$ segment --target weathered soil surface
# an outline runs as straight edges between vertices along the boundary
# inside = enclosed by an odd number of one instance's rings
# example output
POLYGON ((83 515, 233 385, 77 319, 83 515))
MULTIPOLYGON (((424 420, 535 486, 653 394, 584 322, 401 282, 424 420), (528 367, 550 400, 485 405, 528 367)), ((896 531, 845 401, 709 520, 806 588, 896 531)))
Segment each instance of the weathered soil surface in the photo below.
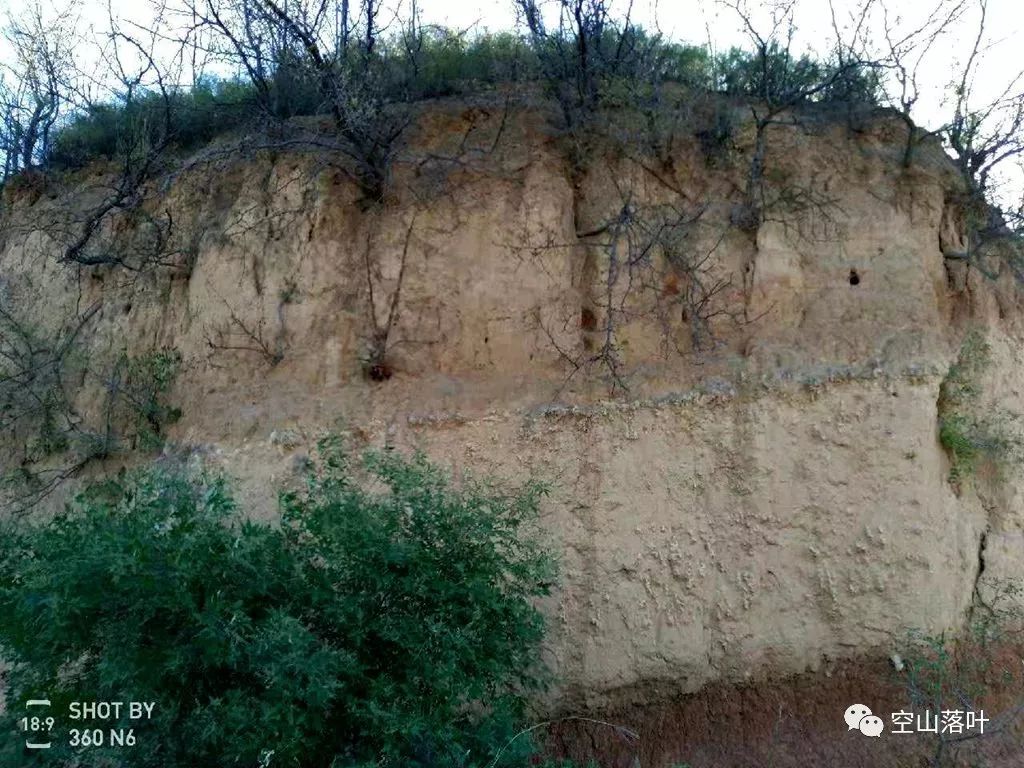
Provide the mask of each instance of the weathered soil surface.
MULTIPOLYGON (((174 346, 183 359, 170 399, 183 413, 167 430, 170 450, 234 476, 250 514, 273 517, 277 490, 293 481, 325 431, 343 432, 355 450, 370 444, 422 450, 454 471, 550 483, 542 524, 562 562, 561 586, 544 607, 550 623, 549 659, 560 683, 545 707, 558 714, 591 713, 637 730, 642 766, 911 766, 916 742, 846 732, 841 712, 856 700, 890 713, 904 705, 884 659, 906 650, 908 633, 958 632, 985 589, 1024 578, 1024 483, 1020 471, 993 466, 951 483, 951 457, 939 441, 940 391, 973 329, 991 349, 972 396, 971 412, 1012 420, 1024 410, 1023 296, 1008 266, 1014 254, 994 248, 981 270, 943 256, 963 247, 962 186, 939 147, 922 147, 912 168, 901 167, 903 129, 883 114, 856 127, 825 121, 772 129, 766 161, 777 202, 756 224, 735 222, 754 137, 740 105, 729 151, 710 158, 693 132, 681 137, 671 162, 609 152, 573 175, 542 111, 442 103, 421 115, 395 168, 391 199, 368 211, 349 182, 320 156, 294 153, 203 155, 151 190, 153 215, 171 215, 187 259, 144 274, 58 263, 69 214, 103 199, 104 168, 11 199, 0 246, 4 299, 39 331, 70 326, 98 305, 78 343, 96 370, 115 356, 174 346), (641 212, 653 220, 671 208, 693 222, 672 246, 640 258, 614 222, 641 212), (383 327, 390 328, 384 356, 372 357, 383 327)), ((596 748, 614 764, 631 765, 632 753, 607 729, 570 721, 555 728, 552 746, 576 757, 596 748)), ((41 502, 53 507, 83 480, 147 458, 129 450, 85 467, 41 502)), ((74 405, 82 423, 98 420, 109 381, 85 376, 74 405)), ((24 445, 11 442, 5 470, 23 461, 24 445)))
MULTIPOLYGON (((896 673, 888 659, 863 659, 832 663, 827 671, 745 685, 713 684, 696 693, 649 705, 614 706, 593 715, 593 719, 559 721, 544 729, 548 754, 584 765, 593 760, 609 768, 688 766, 692 768, 805 768, 812 766, 843 768, 914 768, 931 766, 939 753, 939 736, 932 733, 893 733, 892 713, 914 711, 924 716, 925 709, 909 704, 905 677, 896 673), (877 739, 848 728, 843 718, 845 709, 854 703, 865 704, 884 720, 886 730, 877 739)), ((972 738, 954 739, 968 734, 946 735, 940 765, 1001 768, 1021 765, 1024 755, 1020 744, 1024 731, 1019 714, 1023 693, 1019 647, 1002 648, 977 706, 990 720, 983 735, 973 728, 972 738)), ((916 721, 902 728, 916 731, 916 721)))

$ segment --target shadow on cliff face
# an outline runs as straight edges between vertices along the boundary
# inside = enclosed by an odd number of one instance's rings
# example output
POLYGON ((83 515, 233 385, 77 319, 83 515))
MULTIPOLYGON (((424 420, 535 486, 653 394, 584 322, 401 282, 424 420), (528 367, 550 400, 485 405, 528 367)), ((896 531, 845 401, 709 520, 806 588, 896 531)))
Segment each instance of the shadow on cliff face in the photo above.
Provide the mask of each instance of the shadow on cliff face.
MULTIPOLYGON (((931 733, 894 734, 893 713, 910 711, 924 718, 924 708, 909 705, 907 690, 886 659, 841 662, 829 671, 803 674, 786 680, 739 686, 713 685, 673 701, 655 704, 624 704, 593 715, 619 729, 589 721, 567 720, 552 727, 547 741, 548 755, 582 766, 593 764, 606 768, 919 768, 966 766, 973 768, 1007 768, 1024 764, 1024 729, 1018 709, 1024 701, 1024 685, 1018 674, 1012 681, 994 674, 978 704, 990 722, 984 736, 963 740, 936 760, 937 737, 931 733), (847 726, 843 715, 851 704, 864 704, 883 720, 886 729, 879 738, 871 738, 847 726), (1002 716, 1009 724, 994 732, 990 726, 1002 716)), ((1006 663, 1021 670, 1021 647, 999 651, 1006 663)), ((642 692, 631 692, 622 698, 639 699, 642 692)), ((904 727, 916 731, 916 722, 904 727)))

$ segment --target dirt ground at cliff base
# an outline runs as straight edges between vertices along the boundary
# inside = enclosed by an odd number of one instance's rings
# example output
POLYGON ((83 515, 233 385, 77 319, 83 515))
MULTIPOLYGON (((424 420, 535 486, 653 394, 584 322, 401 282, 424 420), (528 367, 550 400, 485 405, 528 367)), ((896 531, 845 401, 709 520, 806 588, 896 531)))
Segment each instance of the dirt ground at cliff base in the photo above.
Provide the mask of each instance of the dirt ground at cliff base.
MULTIPOLYGON (((567 719, 550 727, 546 743, 548 756, 572 759, 576 765, 594 764, 606 768, 878 768, 924 768, 933 766, 936 744, 934 734, 892 734, 892 713, 903 710, 923 714, 923 708, 909 705, 907 690, 886 658, 843 662, 824 672, 807 673, 786 680, 738 686, 711 685, 692 695, 653 704, 628 703, 605 711, 586 713, 595 720, 567 719), (849 730, 843 716, 848 705, 865 704, 886 723, 880 738, 869 738, 855 730, 849 730)), ((1000 651, 999 672, 984 688, 986 692, 977 705, 990 720, 986 734, 947 751, 939 767, 1004 768, 1024 766, 1024 682, 1020 647, 1000 651), (1010 681, 1004 671, 1012 667, 1019 671, 1010 681), (990 727, 1004 717, 1005 727, 990 727)), ((638 692, 628 692, 622 698, 634 699, 638 692)))

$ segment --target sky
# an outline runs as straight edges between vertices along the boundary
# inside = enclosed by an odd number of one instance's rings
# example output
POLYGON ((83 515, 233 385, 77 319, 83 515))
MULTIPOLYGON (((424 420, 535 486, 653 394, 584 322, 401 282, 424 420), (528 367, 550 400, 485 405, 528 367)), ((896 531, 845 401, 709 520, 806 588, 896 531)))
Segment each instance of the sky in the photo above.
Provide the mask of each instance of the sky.
MULTIPOLYGON (((649 29, 656 29, 674 40, 696 44, 709 44, 717 51, 747 44, 740 17, 721 0, 633 0, 630 10, 629 0, 610 0, 621 18, 628 8, 634 21, 649 29)), ((979 0, 967 0, 973 5, 931 50, 920 66, 919 82, 921 95, 914 111, 918 123, 934 128, 943 124, 951 113, 948 87, 969 51, 977 33, 979 0)), ((1024 66, 1024 0, 987 0, 986 34, 983 59, 973 86, 979 103, 995 98, 1024 66)), ((516 17, 512 0, 416 0, 424 22, 465 30, 500 31, 515 28, 516 17)), ((125 22, 147 23, 153 16, 153 0, 0 0, 0 17, 25 11, 29 5, 40 1, 50 14, 71 2, 79 3, 77 28, 106 30, 110 11, 125 22)), ((796 0, 794 49, 825 54, 820 48, 832 35, 832 9, 842 27, 864 0, 796 0)), ((938 0, 872 0, 878 4, 885 2, 891 8, 890 19, 897 30, 917 29, 933 16, 938 0)), ((1024 168, 1016 167, 1007 175, 1018 199, 1024 187, 1024 168)), ((759 29, 764 28, 768 18, 763 10, 772 0, 750 0, 751 7, 763 9, 754 19, 759 29)), ((83 64, 96 57, 95 51, 83 49, 75 55, 83 64)), ((11 50, 0 43, 0 64, 11 58, 11 50)), ((873 29, 880 30, 881 15, 876 4, 873 29)), ((552 6, 555 0, 540 0, 552 6)))

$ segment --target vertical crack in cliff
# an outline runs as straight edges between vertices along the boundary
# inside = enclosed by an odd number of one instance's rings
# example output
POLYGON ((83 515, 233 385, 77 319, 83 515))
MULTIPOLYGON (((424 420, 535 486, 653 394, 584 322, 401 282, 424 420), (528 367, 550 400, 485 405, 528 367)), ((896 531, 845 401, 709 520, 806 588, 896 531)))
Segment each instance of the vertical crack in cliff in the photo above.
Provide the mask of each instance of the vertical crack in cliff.
POLYGON ((579 321, 580 343, 585 352, 590 353, 595 345, 595 336, 598 332, 598 304, 594 296, 594 287, 598 277, 598 267, 597 260, 592 247, 586 242, 581 239, 579 246, 582 250, 582 260, 580 272, 579 300, 580 304, 580 317, 579 321))
POLYGON ((759 252, 757 245, 757 240, 756 235, 750 252, 747 256, 742 270, 743 290, 743 316, 745 322, 750 322, 752 317, 751 311, 754 301, 754 297, 757 263, 757 259, 759 252))
MULTIPOLYGON (((976 557, 976 567, 967 616, 967 624, 968 628, 973 624, 975 612, 979 605, 987 606, 980 593, 980 585, 986 569, 986 553, 991 525, 990 521, 986 521, 986 525, 980 534, 976 557)), ((990 512, 986 508, 986 513, 990 512)))
MULTIPOLYGON (((562 574, 567 584, 576 583, 575 603, 566 621, 572 636, 581 639, 592 638, 601 631, 602 613, 599 596, 598 506, 601 502, 603 479, 600 465, 598 428, 592 416, 587 416, 576 423, 576 457, 578 474, 573 487, 575 499, 572 512, 580 527, 582 533, 573 545, 578 555, 577 574, 562 574)), ((588 642, 575 644, 567 662, 575 668, 573 676, 576 680, 587 679, 587 668, 592 659, 587 651, 588 642)))
POLYGON ((578 295, 579 312, 578 327, 579 333, 578 342, 583 350, 585 358, 593 350, 598 329, 599 304, 595 292, 599 271, 598 259, 590 242, 591 237, 599 232, 599 228, 589 226, 589 222, 584 223, 585 185, 586 173, 573 165, 568 172, 572 195, 572 220, 574 240, 580 252, 578 295))

